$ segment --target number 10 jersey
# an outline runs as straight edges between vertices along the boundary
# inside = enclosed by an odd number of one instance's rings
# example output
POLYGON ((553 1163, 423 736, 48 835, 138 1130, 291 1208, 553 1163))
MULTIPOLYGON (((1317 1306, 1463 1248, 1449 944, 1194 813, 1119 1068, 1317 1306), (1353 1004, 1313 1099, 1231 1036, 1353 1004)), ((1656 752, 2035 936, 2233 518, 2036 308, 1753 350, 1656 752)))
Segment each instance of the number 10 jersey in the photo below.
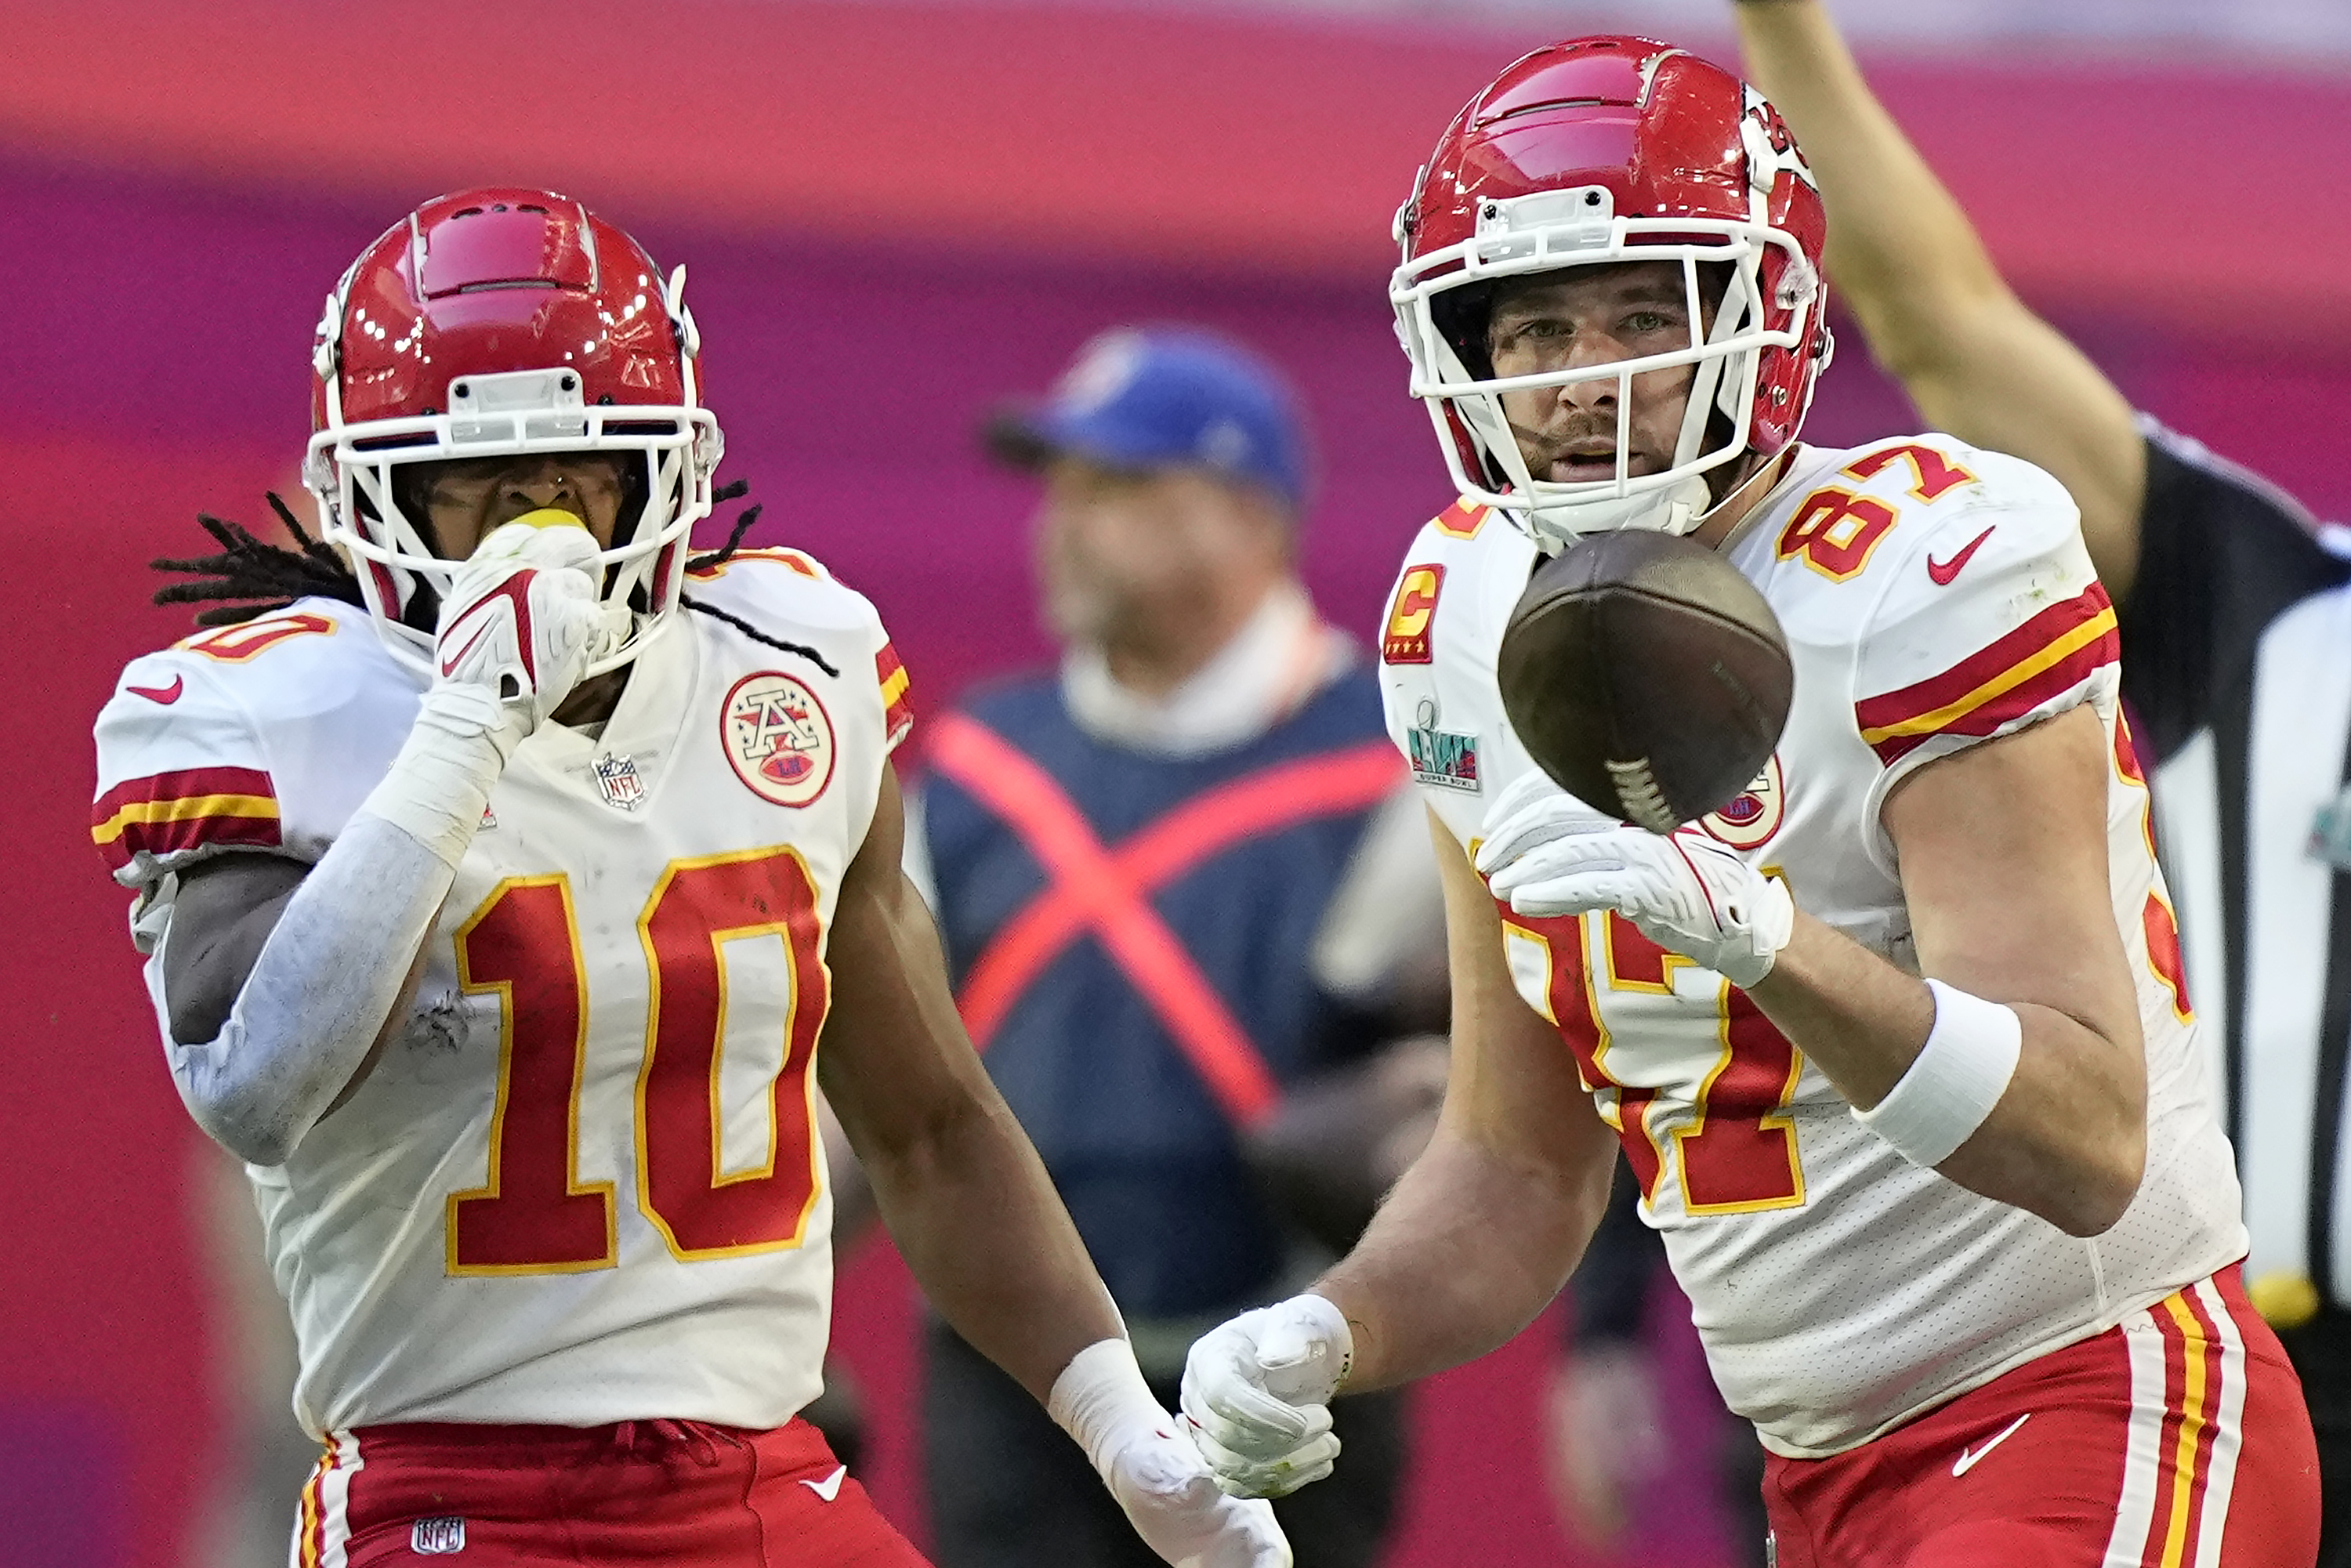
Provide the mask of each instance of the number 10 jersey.
MULTIPOLYGON (((841 879, 870 826, 888 753, 907 727, 904 676, 870 605, 794 551, 748 551, 691 580, 696 597, 807 653, 785 652, 708 614, 680 612, 646 644, 601 737, 549 723, 515 751, 429 938, 414 1009, 347 1103, 317 1125, 282 1167, 248 1167, 300 1348, 296 1414, 314 1434, 399 1420, 589 1425, 663 1416, 765 1428, 785 1422, 820 1390, 831 1285, 824 1155, 812 1130, 814 1051, 828 1007, 827 936, 841 879)), ((315 862, 384 772, 413 724, 422 679, 390 656, 361 612, 308 601, 132 662, 97 725, 100 775, 92 836, 136 901, 131 921, 158 1009, 178 870, 222 852, 272 852, 315 862)))
MULTIPOLYGON (((2116 922, 2137 982, 2147 1067, 2147 1164, 2137 1197, 2116 1227, 2086 1240, 1912 1165, 1851 1118, 1847 1103, 1740 991, 1611 915, 1531 920, 1503 910, 1505 949, 1522 998, 1557 1026, 1642 1186, 1644 1218, 1662 1231, 1723 1395, 1777 1453, 1803 1458, 1843 1451, 2037 1355, 2095 1333, 2244 1254, 2239 1193, 2180 973, 2177 931, 2152 852, 2144 784, 2118 707, 2115 615, 2087 560, 2071 498, 2038 468, 1939 435, 1844 451, 1798 448, 1787 476, 1724 542, 1725 557, 1761 589, 1782 622, 1795 668, 1793 709, 1778 748, 1750 789, 1699 825, 1756 865, 1783 875, 1800 906, 1900 967, 1917 971, 1896 856, 1878 818, 1888 791, 1923 764, 2086 703, 2107 730, 2109 877, 2116 922)), ((1504 718, 1494 676, 1499 636, 1537 559, 1534 543, 1505 517, 1458 506, 1424 528, 1397 582, 1382 644, 1388 724, 1430 806, 1465 847, 1479 835, 1486 804, 1532 765, 1504 718)))

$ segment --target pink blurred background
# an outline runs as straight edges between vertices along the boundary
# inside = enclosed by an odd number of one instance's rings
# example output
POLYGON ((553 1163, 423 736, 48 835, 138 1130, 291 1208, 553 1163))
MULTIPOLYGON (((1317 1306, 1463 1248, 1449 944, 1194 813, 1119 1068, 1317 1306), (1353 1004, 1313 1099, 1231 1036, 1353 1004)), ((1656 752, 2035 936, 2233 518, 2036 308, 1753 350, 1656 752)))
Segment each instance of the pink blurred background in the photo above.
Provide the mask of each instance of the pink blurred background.
MULTIPOLYGON (((689 273, 730 460, 767 509, 758 538, 808 548, 881 604, 925 707, 1044 649, 1027 582, 1026 487, 980 462, 970 431, 998 398, 1040 389, 1088 334, 1124 320, 1206 320, 1259 344, 1296 378, 1316 420, 1322 490, 1308 539, 1309 581, 1334 621, 1366 630, 1409 531, 1448 497, 1384 309, 1388 218, 1435 134, 1472 88, 1525 47, 1611 17, 1594 6, 925 4, 415 0, 396 9, 253 1, 0 4, 0 524, 12 552, 3 593, 22 669, 9 705, 22 850, 0 921, 0 1564, 191 1564, 239 1406, 237 1329, 205 1271, 200 1145, 161 1068, 115 896, 87 841, 90 720, 124 657, 181 634, 181 616, 148 607, 147 557, 194 548, 198 507, 257 523, 265 487, 290 490, 306 423, 309 334, 327 288, 358 249, 423 195, 481 181, 546 183, 583 197, 689 273)), ((2351 44, 2321 7, 2266 0, 2227 37, 2143 26, 2160 5, 2053 39, 2025 36, 2015 8, 1979 0, 1936 34, 1851 4, 1882 93, 1977 215, 2010 275, 2158 415, 2294 488, 2325 516, 2351 515, 2344 430, 2351 419, 2351 44)), ((1510 1350, 1422 1391, 1421 1454, 1395 1568, 1477 1561, 1589 1566, 1552 1524, 1535 1452, 1536 1406, 1556 1330, 1541 1325, 1510 1350)), ((843 1271, 838 1340, 875 1404, 871 1486, 898 1518, 919 1520, 906 1357, 914 1312, 903 1270, 878 1248, 843 1271)), ((1720 1559, 1708 1485, 1694 1470, 1656 1489, 1625 1562, 1709 1568, 1720 1559)), ((1849 333, 1811 430, 1830 442, 1891 432, 1910 415, 1849 333)), ((1658 1340, 1684 1404, 1695 1407, 1704 1371, 1667 1310, 1658 1340)), ((1729 59, 1716 7, 1676 0, 1683 41, 1729 59)))

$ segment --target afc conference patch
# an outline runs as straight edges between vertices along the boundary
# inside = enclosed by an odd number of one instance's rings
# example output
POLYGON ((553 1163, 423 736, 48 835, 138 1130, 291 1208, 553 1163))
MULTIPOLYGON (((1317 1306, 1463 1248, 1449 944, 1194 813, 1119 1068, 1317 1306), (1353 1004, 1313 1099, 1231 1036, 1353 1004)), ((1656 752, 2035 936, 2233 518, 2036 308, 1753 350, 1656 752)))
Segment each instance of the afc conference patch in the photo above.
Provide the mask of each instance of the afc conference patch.
POLYGON ((1434 701, 1422 701, 1416 716, 1418 722, 1405 732, 1408 759, 1414 780, 1421 784, 1471 792, 1481 791, 1476 734, 1447 731, 1436 727, 1437 713, 1434 701))
POLYGON ((760 672, 742 678, 729 692, 721 715, 721 742, 738 778, 750 790, 775 804, 796 808, 809 806, 823 793, 834 771, 836 742, 828 713, 810 687, 795 677, 778 672, 760 672))
POLYGON ((1700 819, 1699 827, 1710 836, 1735 849, 1750 850, 1761 847, 1779 831, 1786 811, 1786 788, 1776 751, 1747 789, 1718 810, 1700 819))

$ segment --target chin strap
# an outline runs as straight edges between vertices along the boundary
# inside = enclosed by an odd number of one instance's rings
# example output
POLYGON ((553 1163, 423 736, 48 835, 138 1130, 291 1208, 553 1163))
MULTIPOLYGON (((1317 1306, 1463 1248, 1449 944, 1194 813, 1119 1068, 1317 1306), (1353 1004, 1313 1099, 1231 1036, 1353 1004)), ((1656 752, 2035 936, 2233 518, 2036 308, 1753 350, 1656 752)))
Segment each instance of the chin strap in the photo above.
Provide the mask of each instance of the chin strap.
POLYGON ((1693 476, 1666 489, 1572 506, 1529 507, 1518 513, 1525 529, 1541 545, 1556 549, 1567 549, 1583 538, 1604 533, 1641 529, 1680 535, 1696 530, 1714 508, 1709 489, 1703 476, 1693 476))
POLYGON ((1794 449, 1792 445, 1770 459, 1759 459, 1751 452, 1742 460, 1755 464, 1718 502, 1703 476, 1694 476, 1671 488, 1626 498, 1574 507, 1528 507, 1512 515, 1547 556, 1561 553, 1583 538, 1603 533, 1645 528, 1679 536, 1696 532, 1743 496, 1767 494, 1783 476, 1794 449))
POLYGON ((1784 477, 1795 450, 1792 444, 1768 459, 1758 459, 1756 454, 1749 453, 1746 459, 1758 465, 1735 484, 1719 501, 1713 503, 1694 521, 1689 531, 1702 528, 1717 515, 1752 490, 1757 497, 1769 493, 1784 477), (1759 480, 1769 480, 1756 490, 1759 480))

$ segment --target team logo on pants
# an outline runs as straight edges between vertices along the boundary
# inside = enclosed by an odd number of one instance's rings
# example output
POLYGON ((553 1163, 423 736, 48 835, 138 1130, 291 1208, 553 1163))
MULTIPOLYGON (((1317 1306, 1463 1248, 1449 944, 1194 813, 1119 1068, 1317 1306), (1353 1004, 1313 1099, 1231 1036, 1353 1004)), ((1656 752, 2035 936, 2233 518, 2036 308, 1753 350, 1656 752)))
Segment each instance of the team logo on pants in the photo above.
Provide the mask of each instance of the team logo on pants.
POLYGON ((455 1554, 465 1549, 465 1521, 462 1517, 434 1517, 416 1520, 412 1525, 411 1550, 417 1555, 455 1554))
POLYGON ((777 672, 760 672, 743 678, 730 690, 723 710, 722 742, 737 776, 756 794, 779 806, 805 807, 821 796, 834 770, 835 737, 828 714, 812 691, 798 678, 777 672))

